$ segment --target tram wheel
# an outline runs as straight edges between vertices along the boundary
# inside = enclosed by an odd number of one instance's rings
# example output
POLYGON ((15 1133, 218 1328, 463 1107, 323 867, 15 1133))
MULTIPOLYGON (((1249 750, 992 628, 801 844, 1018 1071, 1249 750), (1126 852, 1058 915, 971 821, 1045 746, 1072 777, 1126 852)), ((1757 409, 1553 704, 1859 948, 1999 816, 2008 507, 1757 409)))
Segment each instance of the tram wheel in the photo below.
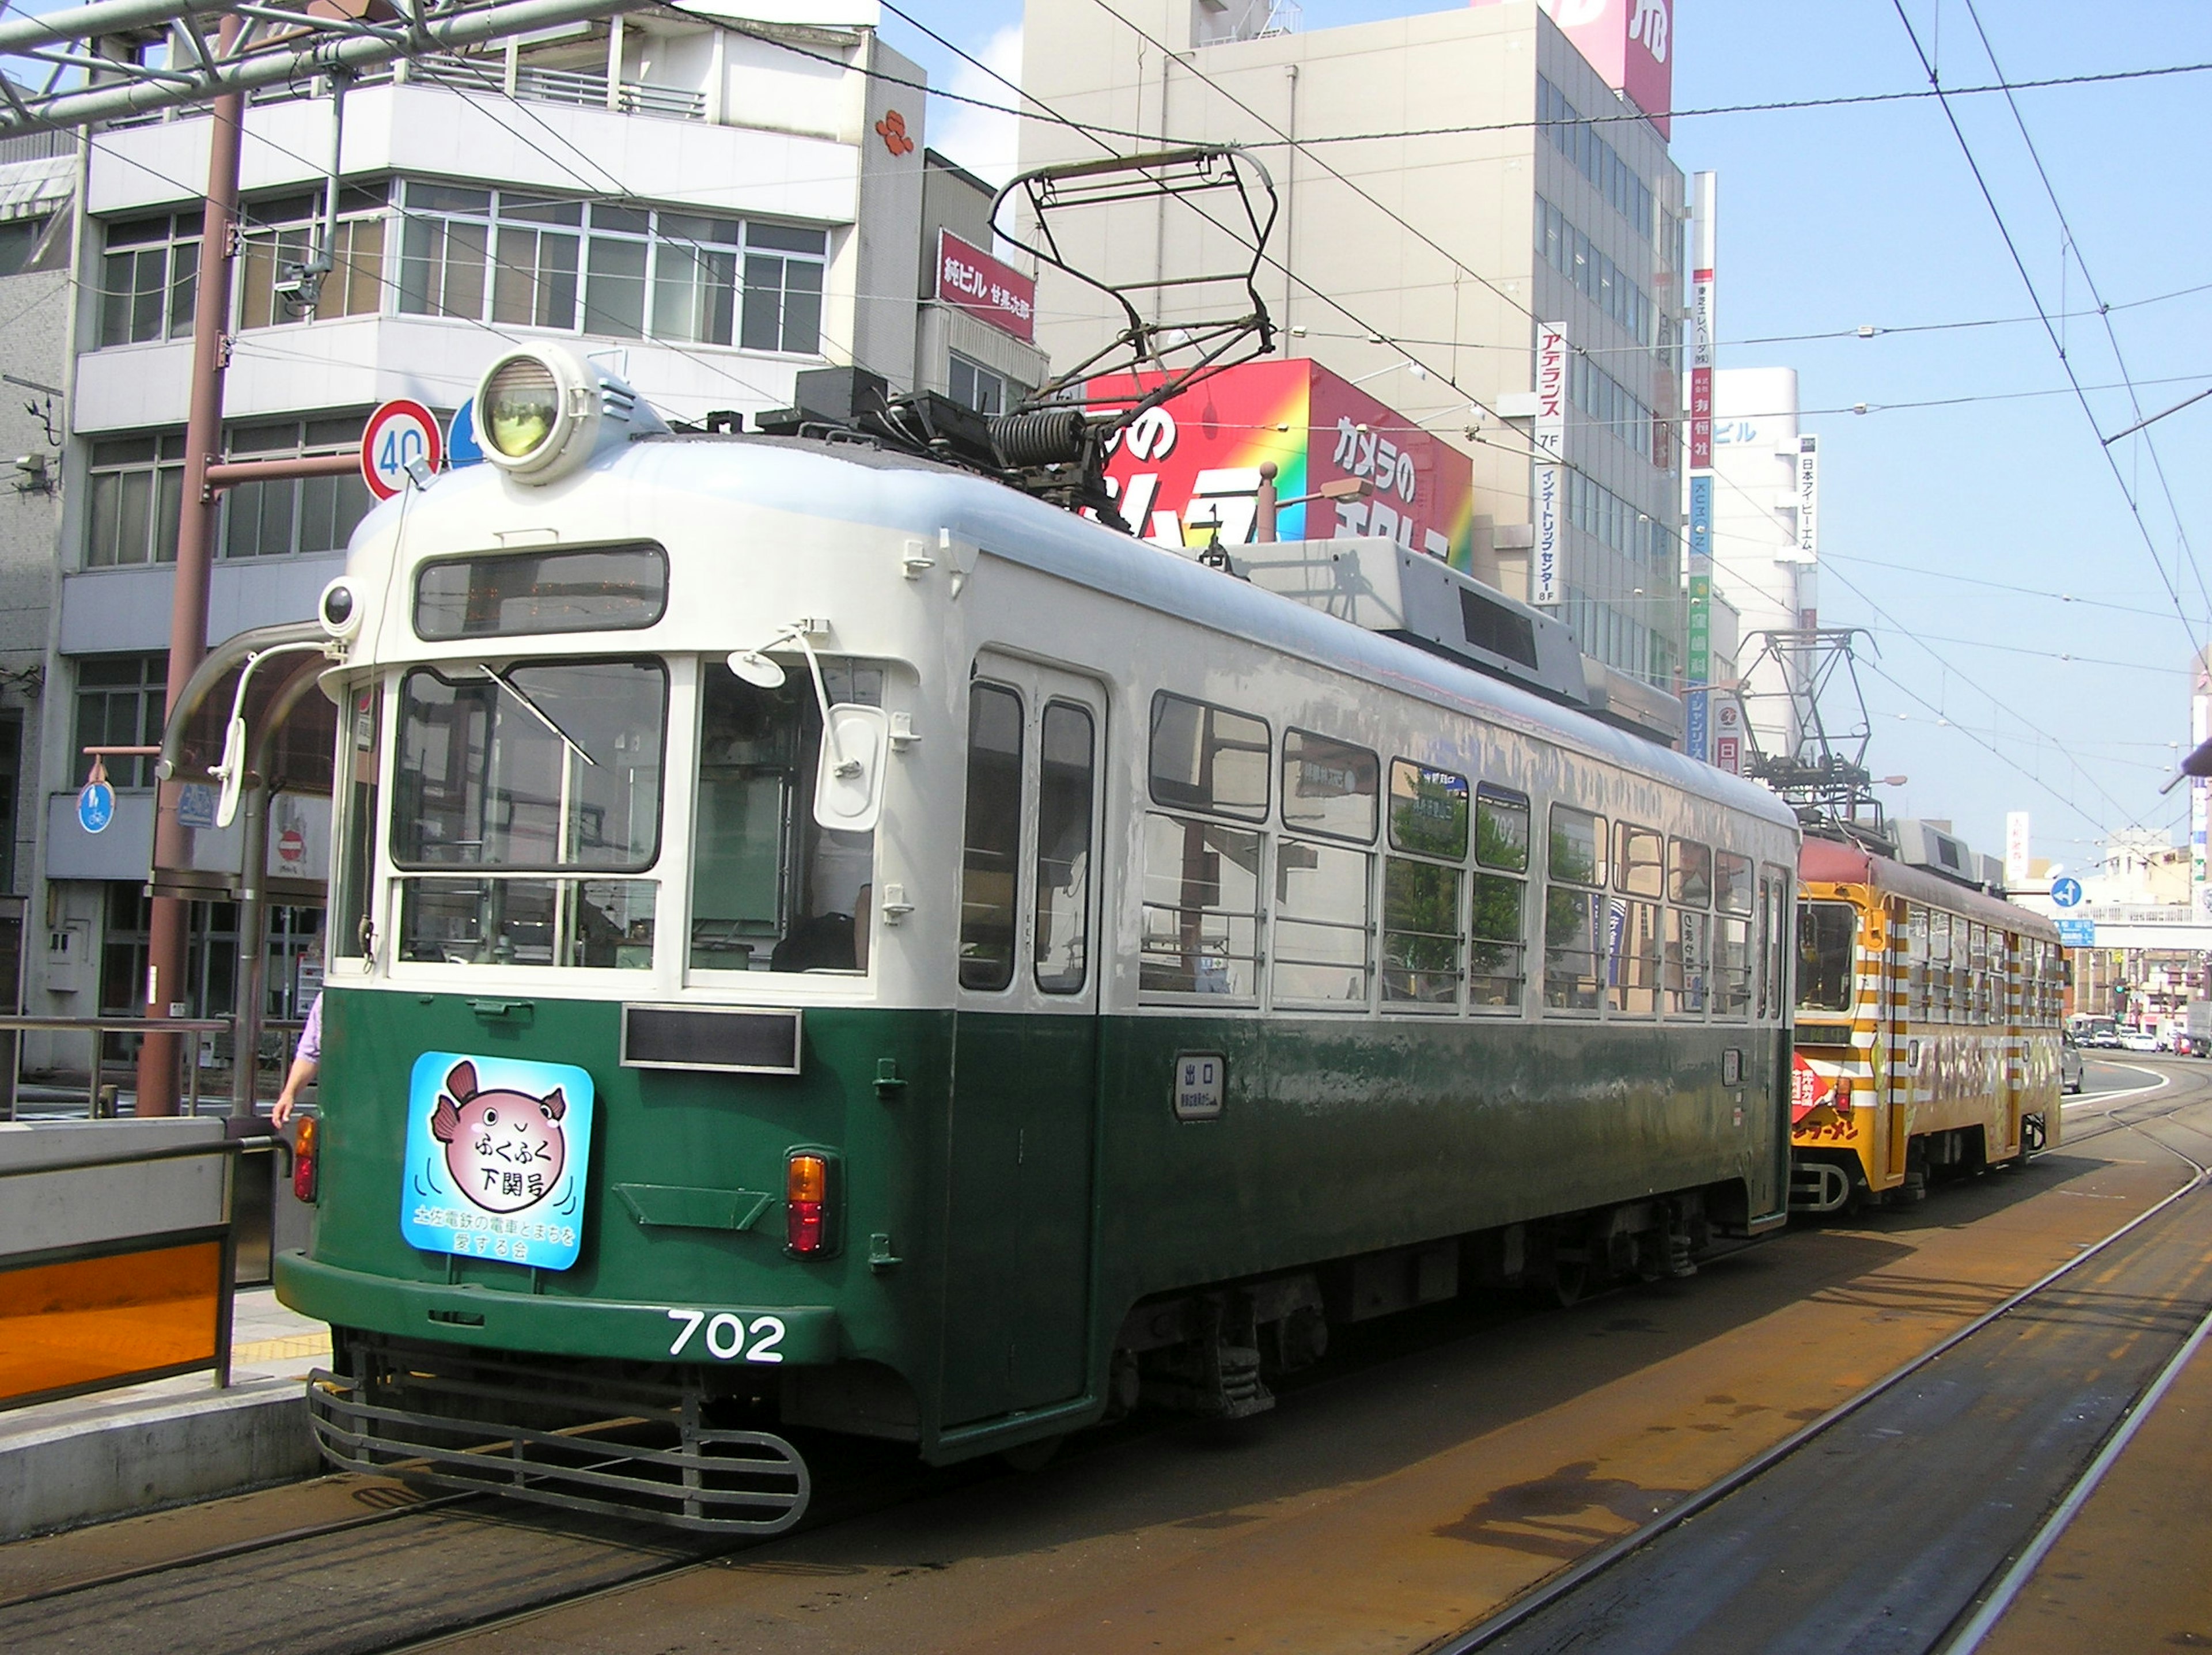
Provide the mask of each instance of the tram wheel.
POLYGON ((1583 1298, 1589 1285, 1589 1269, 1586 1261, 1559 1262, 1554 1267, 1550 1285, 1555 1302, 1562 1308, 1572 1306, 1583 1298))

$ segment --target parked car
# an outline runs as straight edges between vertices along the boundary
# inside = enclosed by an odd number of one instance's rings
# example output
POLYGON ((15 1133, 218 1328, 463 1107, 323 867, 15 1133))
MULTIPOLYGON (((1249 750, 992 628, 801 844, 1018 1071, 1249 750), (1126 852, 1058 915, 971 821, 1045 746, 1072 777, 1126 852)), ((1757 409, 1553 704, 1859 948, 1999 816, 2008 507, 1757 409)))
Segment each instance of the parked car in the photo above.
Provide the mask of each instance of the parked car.
POLYGON ((2061 1063, 2063 1092, 2069 1094, 2077 1094, 2082 1092, 2084 1084, 2085 1062, 2080 1047, 2071 1037, 2064 1037, 2062 1042, 2061 1063))
POLYGON ((2119 1045, 2122 1050, 2140 1053, 2155 1053, 2160 1049, 2158 1037, 2152 1031, 2131 1029, 2122 1031, 2119 1037, 2119 1045))

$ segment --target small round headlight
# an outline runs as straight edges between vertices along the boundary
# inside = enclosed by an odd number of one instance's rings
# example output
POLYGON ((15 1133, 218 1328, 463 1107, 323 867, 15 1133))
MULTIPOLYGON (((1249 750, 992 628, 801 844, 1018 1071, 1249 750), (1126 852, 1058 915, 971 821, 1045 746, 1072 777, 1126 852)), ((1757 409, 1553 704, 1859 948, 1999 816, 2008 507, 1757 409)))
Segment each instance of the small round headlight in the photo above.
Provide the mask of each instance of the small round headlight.
POLYGON ((548 365, 532 356, 517 356, 506 361, 486 380, 480 409, 482 431, 492 447, 511 460, 526 459, 543 447, 552 434, 560 413, 560 389, 548 365))
POLYGON ((362 607, 349 579, 341 575, 326 584, 319 601, 318 616, 322 627, 331 637, 339 640, 349 640, 359 631, 362 618, 362 607))

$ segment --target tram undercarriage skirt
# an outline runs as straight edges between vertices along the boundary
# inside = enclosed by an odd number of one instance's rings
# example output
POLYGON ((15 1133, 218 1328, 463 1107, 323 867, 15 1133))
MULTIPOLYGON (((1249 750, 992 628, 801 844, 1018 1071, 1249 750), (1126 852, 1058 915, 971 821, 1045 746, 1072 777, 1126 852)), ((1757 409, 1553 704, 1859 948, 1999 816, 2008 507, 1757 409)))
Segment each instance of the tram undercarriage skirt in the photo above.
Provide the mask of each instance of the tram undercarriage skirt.
POLYGON ((710 1532, 774 1535, 798 1523, 811 1497, 811 1474, 796 1449, 773 1433, 705 1427, 699 1391, 682 1386, 536 1370, 502 1361, 472 1361, 466 1352, 436 1353, 367 1339, 351 1346, 353 1377, 317 1369, 308 1380, 307 1402, 319 1448, 327 1461, 349 1469, 710 1532))

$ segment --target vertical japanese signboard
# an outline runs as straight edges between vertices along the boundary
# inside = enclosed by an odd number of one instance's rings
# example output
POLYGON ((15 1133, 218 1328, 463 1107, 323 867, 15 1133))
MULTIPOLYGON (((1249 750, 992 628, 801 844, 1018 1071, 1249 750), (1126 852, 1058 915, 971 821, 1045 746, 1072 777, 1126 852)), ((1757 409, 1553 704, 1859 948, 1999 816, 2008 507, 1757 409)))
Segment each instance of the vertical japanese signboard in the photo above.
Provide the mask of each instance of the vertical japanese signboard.
POLYGON ((2006 818, 2005 881, 2008 891, 2024 890, 2029 882, 2031 862, 2030 814, 2026 812, 2010 812, 2006 818))
POLYGON ((1800 561, 1810 563, 1817 560, 1818 548, 1819 458, 1817 435, 1801 435, 1796 465, 1797 546, 1800 561))
POLYGON ((1555 605, 1562 601, 1565 513, 1563 492, 1565 409, 1568 395, 1569 345, 1563 329, 1540 325, 1537 338, 1534 383, 1536 407, 1532 432, 1534 450, 1532 549, 1529 601, 1537 605, 1555 605))
POLYGON ((1685 751, 1696 759, 1717 758, 1711 746, 1710 708, 1713 478, 1714 273, 1716 176, 1705 171, 1692 179, 1692 265, 1688 415, 1688 571, 1690 577, 1690 636, 1685 673, 1686 727, 1685 751))
MULTIPOLYGON (((2192 914, 2202 916, 2212 912, 2212 885, 2208 880, 2208 830, 2212 830, 2212 781, 2192 778, 2190 782, 2190 841, 2192 914)), ((2193 746, 2212 737, 2212 651, 2199 654, 2194 675, 2191 713, 2191 739, 2193 746)))

